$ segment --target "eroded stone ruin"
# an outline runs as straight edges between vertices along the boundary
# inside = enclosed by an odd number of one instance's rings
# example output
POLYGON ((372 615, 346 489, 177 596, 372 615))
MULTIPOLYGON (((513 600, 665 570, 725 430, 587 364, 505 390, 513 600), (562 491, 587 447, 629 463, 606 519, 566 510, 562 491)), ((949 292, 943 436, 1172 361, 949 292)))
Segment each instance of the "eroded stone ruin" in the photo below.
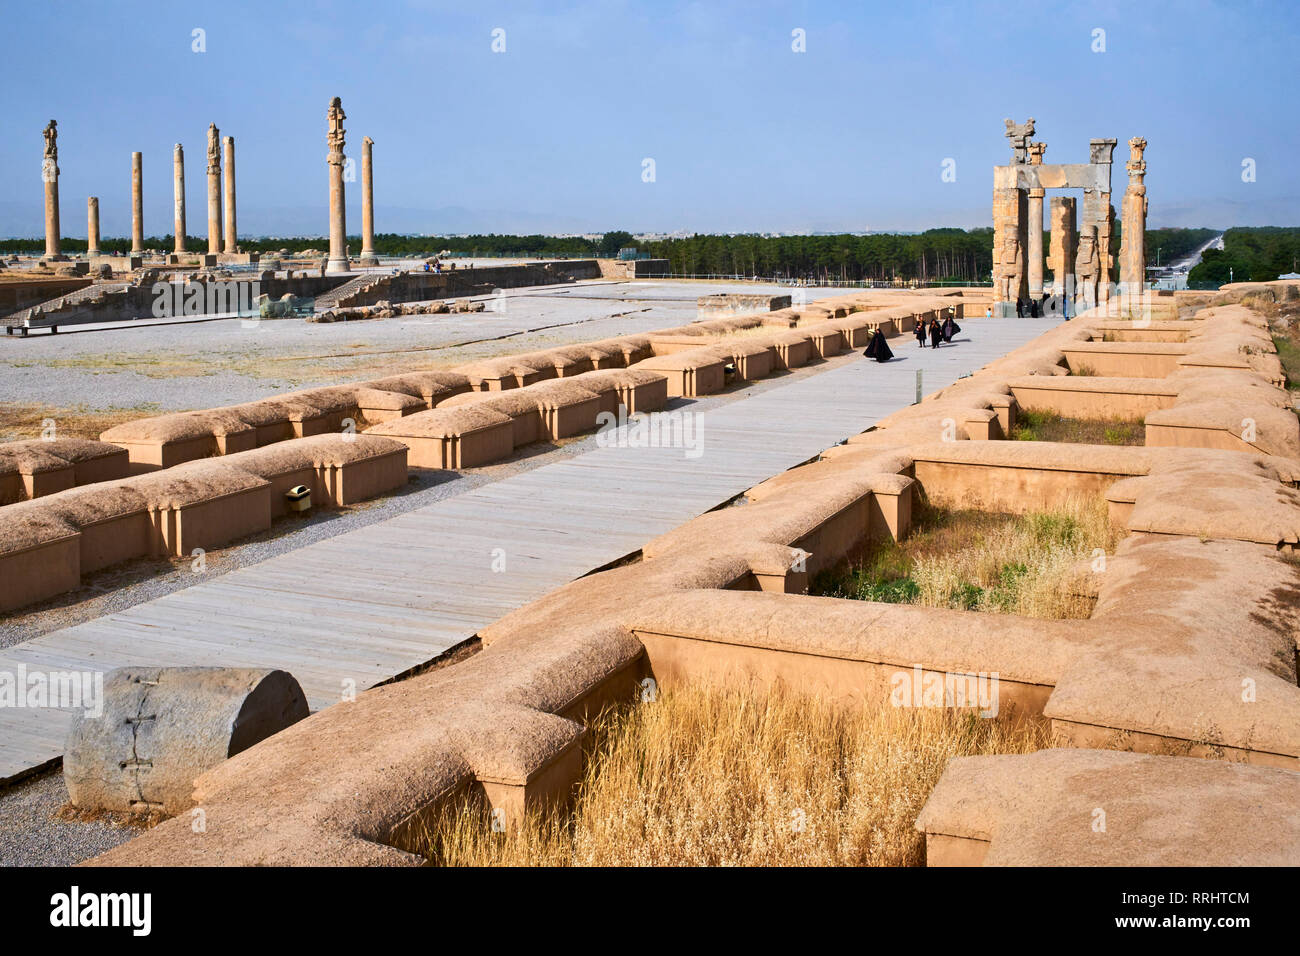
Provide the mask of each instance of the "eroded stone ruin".
MULTIPOLYGON (((588 723, 608 702, 634 699, 647 677, 663 687, 784 688, 853 706, 893 704, 899 674, 939 693, 927 706, 979 709, 952 688, 992 676, 1002 708, 1049 724, 1053 746, 1033 754, 954 758, 917 819, 929 864, 1188 865, 1293 863, 1300 854, 1300 427, 1265 317, 1243 304, 1145 292, 1142 248, 1146 215, 1144 138, 1131 138, 1118 286, 1112 286, 1111 139, 1091 140, 1088 163, 1045 165, 1032 121, 1006 124, 1014 162, 994 169, 994 289, 883 296, 869 291, 812 302, 709 300, 701 309, 735 313, 667 329, 288 394, 239 405, 138 419, 104 432, 98 442, 12 442, 0 450, 0 609, 19 608, 78 587, 85 574, 144 555, 185 555, 270 529, 299 487, 324 506, 339 506, 401 489, 411 467, 459 471, 502 461, 531 443, 560 440, 598 428, 603 416, 639 415, 863 348, 877 330, 891 339, 948 314, 976 327, 987 306, 1013 316, 1017 300, 1061 296, 1073 319, 798 466, 748 488, 742 507, 716 508, 642 545, 637 559, 576 579, 479 630, 482 651, 448 666, 371 688, 207 765, 190 790, 173 780, 157 804, 178 815, 91 862, 112 865, 420 865, 410 836, 471 793, 516 826, 534 809, 564 806, 582 770, 588 723), (1085 619, 1054 620, 810 595, 810 580, 847 562, 871 541, 906 539, 921 504, 1018 515, 1049 510, 1079 496, 1100 499, 1121 543, 1083 583, 1093 608, 1085 619), (1019 416, 1032 412, 1088 419, 1142 419, 1142 446, 1011 440, 1019 416), (1085 199, 1052 198, 1052 255, 1043 259, 1043 198, 1050 188, 1083 188, 1085 199), (197 838, 183 811, 202 806, 207 830, 197 838), (1090 827, 1099 808, 1124 826, 1090 827)), ((320 277, 351 272, 343 219, 344 113, 337 97, 329 105, 330 246, 320 277)), ((335 279, 328 308, 389 308, 427 293, 429 275, 335 279)), ((232 140, 226 138, 227 219, 221 220, 221 157, 215 124, 208 135, 209 256, 235 254, 232 140)), ((47 260, 58 260, 57 152, 53 121, 46 131, 47 260)), ((360 265, 373 259, 370 138, 363 141, 364 244, 360 265)), ((177 256, 183 255, 183 199, 177 200, 177 256)))
MULTIPOLYGON (((853 702, 887 702, 898 671, 933 676, 998 674, 1002 705, 1050 720, 1056 748, 1029 755, 954 760, 920 817, 930 863, 1178 864, 1286 862, 1300 849, 1296 783, 1300 753, 1300 693, 1296 671, 1300 529, 1300 424, 1290 412, 1263 318, 1241 306, 1221 306, 1148 328, 1129 322, 1118 341, 1105 336, 1113 321, 1102 311, 1062 325, 807 464, 753 487, 746 507, 712 511, 643 546, 641 561, 576 580, 482 630, 483 651, 454 666, 368 691, 351 704, 322 711, 200 776, 192 799, 206 811, 209 831, 197 841, 181 817, 99 858, 110 864, 263 863, 415 864, 403 836, 466 792, 476 790, 510 818, 564 797, 580 770, 584 721, 607 700, 633 695, 647 674, 661 683, 772 684, 853 702), (1112 522, 1127 535, 1095 581, 1096 607, 1088 619, 1055 621, 808 596, 808 577, 841 561, 870 537, 906 537, 916 496, 1010 512, 1040 510, 1080 493, 1104 494, 1112 522), (1055 409, 1075 414, 1110 403, 1153 416, 1179 411, 1177 440, 1157 425, 1144 448, 1004 441, 1020 409, 1055 409), (1086 823, 1098 805, 1128 823, 1098 840, 1086 823), (1105 373, 1070 376, 1072 357, 1086 353, 1105 373), (1220 402, 1256 424, 1245 434, 1219 412, 1220 402), (1171 828, 1161 810, 1171 804, 1190 808, 1184 823, 1171 828), (322 750, 348 758, 319 762, 322 750), (1241 834, 1230 845, 1213 834, 1241 834)), ((784 336, 802 334, 809 350, 830 332, 860 342, 856 327, 903 331, 914 318, 849 297, 816 303, 764 346, 775 364, 784 336)), ((541 362, 521 359, 477 371, 457 408, 487 410, 493 395, 524 397, 541 362)), ((670 354, 699 371, 707 353, 688 347, 670 354)), ((591 345, 564 359, 585 367, 599 352, 591 345)), ((502 407, 503 442, 522 425, 502 407)), ((389 420, 411 425, 437 408, 389 420)))

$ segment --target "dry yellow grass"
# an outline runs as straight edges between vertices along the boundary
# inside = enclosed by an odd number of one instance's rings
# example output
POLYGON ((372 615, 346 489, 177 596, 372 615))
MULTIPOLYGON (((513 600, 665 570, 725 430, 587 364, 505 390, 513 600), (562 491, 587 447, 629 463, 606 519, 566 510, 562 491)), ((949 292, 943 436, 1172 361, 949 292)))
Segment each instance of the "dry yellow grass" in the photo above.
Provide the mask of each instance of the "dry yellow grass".
POLYGON ((139 353, 100 353, 67 358, 46 360, 38 363, 44 367, 81 369, 94 373, 134 372, 149 378, 169 378, 207 376, 217 374, 218 370, 208 357, 196 355, 178 355, 161 352, 143 352, 139 353))
POLYGON ((415 848, 441 866, 720 866, 791 865, 900 866, 924 863, 924 837, 913 828, 915 819, 951 756, 1032 752, 1047 745, 1046 724, 1039 720, 983 719, 974 714, 881 705, 850 709, 791 693, 685 687, 625 710, 606 713, 593 725, 587 767, 571 814, 536 817, 509 832, 494 832, 481 804, 471 799, 449 808, 418 838, 415 848))
POLYGON ((711 337, 724 340, 738 338, 757 337, 771 334, 782 331, 782 327, 774 326, 759 325, 745 328, 731 329, 717 334, 711 337))
POLYGON ((90 409, 83 405, 71 406, 56 406, 39 403, 4 403, 0 408, 0 441, 14 441, 41 438, 45 420, 54 420, 57 438, 98 439, 102 432, 117 425, 143 417, 158 414, 161 409, 155 404, 145 404, 130 408, 90 409))
POLYGON ((953 594, 959 595, 958 602, 973 610, 1003 612, 1038 618, 1055 619, 1086 618, 1091 612, 1093 600, 1080 593, 1079 583, 1097 552, 1112 553, 1120 535, 1110 522, 1104 499, 1073 499, 1052 512, 1025 514, 987 532, 977 545, 942 555, 923 556, 914 562, 912 577, 920 589, 919 604, 935 607, 953 607, 953 594))
POLYGON ((915 510, 912 535, 901 543, 878 542, 854 565, 817 577, 814 593, 853 599, 1012 614, 1045 619, 1078 619, 1090 616, 1094 602, 1081 584, 1100 552, 1112 553, 1122 533, 1111 526, 1104 498, 1072 498, 1053 511, 1015 515, 999 515, 976 511, 951 511, 922 506, 915 510))

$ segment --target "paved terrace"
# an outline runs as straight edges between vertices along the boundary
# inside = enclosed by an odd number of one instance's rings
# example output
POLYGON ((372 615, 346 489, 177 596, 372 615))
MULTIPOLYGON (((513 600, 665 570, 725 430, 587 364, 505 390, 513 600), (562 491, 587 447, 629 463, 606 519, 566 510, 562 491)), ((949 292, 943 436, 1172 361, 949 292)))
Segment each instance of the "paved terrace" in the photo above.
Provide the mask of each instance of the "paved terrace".
MULTIPOLYGON (((91 409, 135 408, 144 400, 152 407, 139 409, 140 415, 254 401, 282 389, 307 388, 380 377, 414 368, 449 367, 482 359, 627 334, 640 334, 697 320, 697 296, 720 293, 805 294, 809 300, 859 291, 849 288, 797 289, 764 284, 594 280, 570 284, 508 289, 499 303, 494 296, 467 297, 489 303, 487 312, 404 316, 387 319, 331 323, 271 319, 255 322, 209 316, 81 325, 55 336, 0 337, 0 402, 84 405, 91 409)), ((0 439, 35 437, 29 434, 8 436, 0 422, 0 439)))
MULTIPOLYGON (((913 401, 919 368, 925 394, 944 387, 1045 331, 1048 320, 968 320, 953 347, 921 350, 909 335, 891 340, 897 359, 884 365, 857 357, 845 365, 706 411, 696 417, 701 453, 695 457, 682 448, 623 448, 613 441, 575 458, 531 470, 355 531, 347 532, 114 614, 38 637, 0 653, 0 671, 104 671, 124 665, 215 665, 283 668, 300 680, 313 711, 339 702, 350 687, 358 692, 435 658, 505 614, 590 571, 638 552, 644 542, 728 501, 769 476, 799 464, 913 401)), ((0 710, 0 782, 60 758, 69 716, 54 709, 4 708, 0 710)), ((674 406, 688 412, 689 400, 674 406)))

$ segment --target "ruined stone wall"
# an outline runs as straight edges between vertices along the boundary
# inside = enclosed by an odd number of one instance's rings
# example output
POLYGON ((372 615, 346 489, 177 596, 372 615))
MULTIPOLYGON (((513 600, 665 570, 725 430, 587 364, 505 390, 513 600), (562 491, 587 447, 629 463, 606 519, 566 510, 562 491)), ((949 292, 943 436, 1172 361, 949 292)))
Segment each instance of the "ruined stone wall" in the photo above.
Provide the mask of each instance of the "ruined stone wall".
POLYGON ((381 301, 393 303, 419 301, 471 295, 491 294, 495 289, 545 285, 601 277, 601 269, 595 260, 554 261, 435 272, 410 272, 389 276, 376 276, 376 283, 340 298, 334 305, 344 307, 372 305, 381 301))
POLYGON ((91 284, 91 279, 70 279, 40 279, 0 282, 0 315, 6 315, 81 289, 91 284))

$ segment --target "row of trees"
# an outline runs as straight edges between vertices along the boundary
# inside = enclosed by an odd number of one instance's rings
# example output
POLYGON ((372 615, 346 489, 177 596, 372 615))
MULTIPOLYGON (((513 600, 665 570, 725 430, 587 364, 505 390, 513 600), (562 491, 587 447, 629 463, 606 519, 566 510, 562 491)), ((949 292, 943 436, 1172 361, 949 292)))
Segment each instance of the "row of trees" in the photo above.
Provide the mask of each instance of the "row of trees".
POLYGON ((686 275, 736 275, 836 281, 884 280, 977 281, 988 277, 992 267, 992 230, 944 228, 913 235, 891 234, 853 235, 799 235, 768 237, 753 235, 699 235, 638 244, 640 251, 669 261, 671 273, 686 275))
POLYGON ((1220 250, 1208 250, 1203 254, 1201 262, 1189 272, 1189 282, 1201 282, 1221 284, 1231 281, 1270 281, 1281 275, 1300 271, 1300 228, 1290 227, 1231 228, 1224 233, 1224 248, 1220 250))
MULTIPOLYGON (((991 278, 993 232, 988 228, 968 230, 944 228, 909 234, 759 236, 755 234, 703 235, 639 242, 627 231, 610 231, 599 239, 534 235, 521 236, 494 234, 446 237, 427 237, 378 234, 375 241, 376 253, 385 256, 430 256, 446 249, 456 256, 485 257, 586 258, 615 256, 621 249, 636 245, 639 254, 667 260, 674 275, 733 275, 829 281, 895 280, 986 282, 991 278)), ((1228 282, 1229 268, 1236 280, 1272 278, 1295 269, 1300 252, 1300 229, 1268 227, 1228 229, 1223 252, 1211 250, 1191 273, 1191 281, 1228 282)), ((1214 229, 1148 229, 1145 239, 1147 263, 1168 262, 1187 255, 1216 234, 1214 229)), ((294 238, 240 239, 243 250, 260 252, 324 250, 328 242, 319 236, 294 238)), ((40 252, 43 240, 0 240, 0 253, 40 252)), ((105 252, 125 253, 130 247, 130 239, 106 238, 100 242, 105 252)), ((173 247, 172 236, 148 237, 145 247, 168 251, 173 247)), ((85 252, 86 240, 63 239, 63 248, 70 253, 85 252)), ((207 249, 206 237, 187 237, 187 248, 197 253, 207 249)), ((360 237, 349 237, 351 255, 360 254, 360 237)), ((1111 250, 1117 254, 1122 241, 1119 221, 1111 250)), ((1050 251, 1051 233, 1044 233, 1045 254, 1050 251)))
MULTIPOLYGON (((764 237, 751 235, 729 236, 707 235, 642 244, 640 248, 655 257, 669 259, 673 274, 734 274, 773 277, 836 279, 844 281, 895 279, 930 281, 982 282, 991 280, 993 231, 989 229, 948 229, 935 229, 913 235, 896 234, 764 237)), ((1148 263, 1167 262, 1190 253, 1217 233, 1212 229, 1156 229, 1147 231, 1144 242, 1148 263)), ((1112 250, 1118 252, 1121 238, 1117 224, 1112 250)), ((1050 233, 1044 233, 1044 253, 1050 252, 1050 233)))

